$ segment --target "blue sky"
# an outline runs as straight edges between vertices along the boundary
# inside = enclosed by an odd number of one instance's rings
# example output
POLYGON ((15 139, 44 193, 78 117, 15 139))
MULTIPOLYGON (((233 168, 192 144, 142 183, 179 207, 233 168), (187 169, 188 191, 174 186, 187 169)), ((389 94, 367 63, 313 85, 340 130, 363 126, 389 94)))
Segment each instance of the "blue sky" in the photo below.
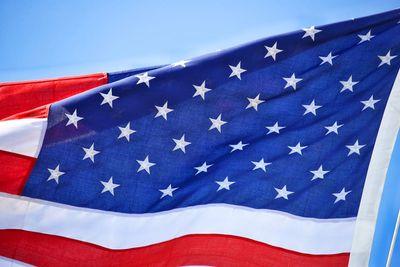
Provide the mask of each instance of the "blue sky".
MULTIPOLYGON (((396 1, 386 0, 360 0, 356 1, 330 0, 296 1, 290 0, 270 1, 234 1, 222 0, 180 1, 176 0, 164 1, 160 0, 134 1, 96 1, 82 0, 58 1, 23 1, 1 0, 0 8, 0 81, 10 81, 47 78, 91 73, 116 71, 138 67, 168 63, 247 42, 262 37, 294 30, 307 26, 324 24, 385 11, 397 8, 396 1)), ((399 176, 400 172, 400 136, 398 140, 389 171, 389 179, 385 193, 394 188, 400 188, 399 176)), ((381 212, 390 219, 381 221, 381 234, 389 237, 392 225, 394 210, 400 206, 400 201, 398 197, 394 206, 387 198, 381 212)), ((382 239, 382 244, 377 245, 378 250, 385 251, 387 241, 382 239)), ((394 264, 400 267, 400 255, 396 256, 394 264)), ((384 253, 376 254, 377 260, 384 260, 384 253)))

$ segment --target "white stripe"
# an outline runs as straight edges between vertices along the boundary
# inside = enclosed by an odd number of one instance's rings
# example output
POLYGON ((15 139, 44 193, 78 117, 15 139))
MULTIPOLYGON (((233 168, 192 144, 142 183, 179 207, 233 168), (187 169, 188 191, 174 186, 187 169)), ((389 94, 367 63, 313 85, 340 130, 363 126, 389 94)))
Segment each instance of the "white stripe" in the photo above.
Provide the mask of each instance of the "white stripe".
POLYGON ((0 256, 0 266, 3 267, 27 267, 32 266, 32 265, 19 261, 5 257, 0 256))
POLYGON ((4 121, 0 121, 0 150, 11 152, 28 156, 33 157, 37 157, 41 148, 43 140, 47 125, 47 118, 30 118, 28 119, 8 120, 4 121))
POLYGON ((270 210, 261 210, 223 204, 205 205, 149 214, 125 214, 80 208, 22 197, 14 196, 2 193, 0 197, 0 229, 19 229, 61 236, 88 242, 112 249, 124 249, 145 246, 158 243, 191 234, 224 234, 244 237, 293 251, 310 254, 335 254, 350 251, 352 236, 354 230, 355 218, 337 219, 319 219, 305 218, 270 210))
POLYGON ((355 267, 368 266, 373 240, 381 197, 391 156, 394 146, 396 138, 400 125, 400 71, 399 69, 393 87, 386 106, 375 144, 368 170, 364 187, 357 219, 353 242, 351 250, 349 265, 355 267))

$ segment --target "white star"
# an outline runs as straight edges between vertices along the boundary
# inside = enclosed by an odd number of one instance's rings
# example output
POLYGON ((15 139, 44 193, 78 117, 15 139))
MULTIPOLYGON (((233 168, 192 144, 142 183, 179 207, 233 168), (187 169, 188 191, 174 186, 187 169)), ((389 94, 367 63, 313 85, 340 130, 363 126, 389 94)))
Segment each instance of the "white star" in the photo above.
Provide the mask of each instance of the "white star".
POLYGON ((241 62, 240 62, 236 65, 238 66, 233 66, 229 65, 230 69, 231 67, 232 72, 229 77, 231 77, 236 76, 240 81, 241 79, 241 74, 247 70, 241 68, 241 62))
POLYGON ((267 126, 265 127, 269 130, 267 134, 267 135, 272 133, 276 133, 280 134, 280 130, 286 128, 285 126, 279 126, 278 122, 277 122, 272 126, 267 126))
POLYGON ((249 103, 246 108, 247 109, 253 107, 257 112, 258 110, 258 105, 266 101, 262 100, 259 99, 260 95, 259 93, 256 97, 252 98, 247 97, 247 98, 249 102, 249 103))
POLYGON ((328 130, 326 134, 324 135, 327 135, 333 132, 334 133, 338 134, 338 129, 344 125, 345 124, 342 124, 338 125, 336 120, 335 123, 331 126, 326 126, 324 127, 328 130))
POLYGON ((368 108, 375 109, 375 104, 381 100, 379 99, 375 99, 374 100, 373 95, 369 98, 370 99, 364 101, 360 101, 364 106, 362 110, 363 111, 368 108))
POLYGON ((295 91, 296 89, 296 87, 297 83, 303 80, 302 78, 297 78, 295 77, 295 73, 293 73, 291 77, 287 78, 283 77, 283 78, 286 82, 286 84, 284 88, 292 87, 295 91))
POLYGON ((192 61, 190 60, 181 60, 172 64, 172 67, 178 67, 176 66, 186 67, 186 64, 192 61))
POLYGON ((369 41, 374 37, 376 36, 372 35, 371 34, 371 30, 369 30, 369 32, 367 34, 363 35, 358 35, 358 36, 360 39, 361 40, 357 43, 360 44, 364 42, 369 41))
POLYGON ((173 188, 171 184, 167 187, 168 188, 158 190, 162 193, 162 196, 159 198, 161 199, 168 195, 168 196, 173 197, 173 192, 178 189, 178 187, 174 188, 173 188))
POLYGON ((195 175, 196 175, 202 172, 207 172, 207 171, 209 167, 213 166, 213 164, 211 164, 207 165, 207 162, 204 162, 201 166, 197 167, 194 168, 197 170, 197 171, 195 175))
POLYGON ((71 124, 73 124, 77 129, 78 127, 78 121, 82 120, 83 118, 84 117, 79 117, 77 114, 77 109, 75 109, 72 115, 71 115, 67 113, 64 114, 68 117, 68 121, 66 125, 67 126, 71 124))
POLYGON ((268 162, 266 162, 268 163, 264 162, 264 158, 263 157, 260 161, 256 162, 257 161, 253 161, 251 162, 255 165, 253 169, 253 170, 260 169, 262 169, 265 173, 266 171, 266 166, 273 164, 268 162))
POLYGON ((316 29, 315 26, 313 26, 309 28, 304 28, 301 30, 305 31, 304 36, 303 34, 302 38, 310 37, 314 42, 315 38, 315 35, 323 30, 316 29))
POLYGON ((54 180, 55 180, 58 185, 59 181, 59 177, 65 174, 65 172, 61 172, 59 169, 59 165, 57 165, 55 169, 52 169, 48 168, 49 173, 50 171, 50 175, 47 180, 47 181, 54 180))
POLYGON ((91 148, 86 148, 82 147, 83 151, 84 149, 85 154, 83 158, 83 160, 87 159, 88 157, 93 163, 94 161, 94 156, 100 153, 100 151, 96 151, 94 148, 94 143, 89 147, 91 148))
POLYGON ((217 192, 223 189, 230 190, 230 185, 234 184, 236 182, 232 181, 229 181, 227 176, 223 181, 215 181, 219 186, 217 190, 217 192))
POLYGON ((275 62, 276 58, 276 55, 281 52, 284 51, 277 48, 277 43, 276 41, 274 45, 270 47, 266 46, 264 47, 266 48, 268 52, 267 53, 264 57, 264 58, 271 57, 272 57, 275 62))
POLYGON ((342 200, 345 201, 346 199, 347 193, 348 195, 351 191, 352 190, 347 191, 346 192, 344 187, 341 191, 342 192, 337 193, 333 193, 333 194, 336 198, 334 203, 338 203, 337 202, 342 200))
POLYGON ((191 142, 189 142, 185 141, 185 135, 184 133, 180 139, 173 139, 173 140, 175 143, 176 144, 173 150, 174 151, 180 149, 184 154, 185 152, 185 147, 191 144, 191 142))
POLYGON ((356 81, 353 82, 352 78, 352 74, 347 81, 340 81, 340 82, 343 86, 340 92, 342 92, 346 90, 348 90, 352 92, 353 92, 353 86, 359 83, 360 82, 356 81))
POLYGON ((289 150, 290 148, 291 150, 289 153, 289 155, 294 153, 298 153, 298 154, 302 155, 302 150, 308 147, 309 146, 301 146, 300 142, 297 142, 299 143, 295 146, 288 146, 289 150))
POLYGON ((393 55, 392 57, 390 49, 385 56, 378 56, 381 61, 378 67, 379 67, 385 64, 390 65, 391 65, 391 60, 397 57, 397 55, 393 55))
POLYGON ((222 114, 218 114, 220 115, 215 119, 209 118, 212 123, 212 124, 209 129, 209 130, 216 129, 221 133, 221 126, 227 123, 227 122, 222 120, 221 117, 222 114))
POLYGON ((319 56, 319 58, 323 61, 319 64, 321 65, 325 63, 330 63, 328 64, 333 65, 333 61, 332 60, 337 57, 337 55, 333 56, 332 57, 332 52, 330 52, 327 56, 323 57, 325 56, 319 56))
POLYGON ((168 113, 173 111, 173 109, 168 108, 168 101, 166 101, 163 106, 155 106, 158 111, 156 115, 155 114, 155 118, 162 116, 166 121, 167 119, 167 115, 168 113))
POLYGON ((230 153, 231 153, 237 150, 243 150, 244 147, 250 144, 243 144, 241 140, 240 142, 239 142, 236 144, 229 145, 231 148, 232 146, 232 149, 230 153))
POLYGON ((140 166, 137 171, 137 172, 141 172, 139 171, 145 170, 149 175, 150 173, 150 168, 155 165, 157 164, 149 162, 149 156, 147 155, 145 159, 143 161, 139 160, 136 161, 138 162, 140 166))
POLYGON ((125 137, 127 141, 130 141, 130 135, 136 132, 136 131, 131 129, 130 126, 130 122, 124 127, 118 127, 121 132, 119 136, 118 135, 118 139, 125 137))
POLYGON ((324 175, 330 172, 330 171, 323 170, 323 166, 322 165, 317 169, 319 170, 309 171, 314 174, 313 175, 313 176, 311 180, 320 179, 324 179, 324 175))
POLYGON ((149 76, 147 72, 144 72, 146 73, 135 75, 135 77, 137 77, 139 79, 137 83, 138 84, 145 83, 147 87, 150 87, 150 81, 153 79, 155 79, 155 77, 149 76))
POLYGON ((113 101, 119 98, 118 96, 112 95, 112 87, 108 92, 107 94, 101 93, 100 93, 103 98, 103 100, 101 104, 102 105, 107 103, 112 109, 113 105, 113 101))
POLYGON ((114 197, 114 189, 120 186, 120 184, 114 184, 113 181, 113 177, 109 177, 111 178, 107 181, 109 182, 100 181, 104 187, 101 193, 110 192, 114 197))
POLYGON ((275 198, 276 199, 283 198, 287 200, 289 195, 295 193, 291 191, 289 191, 287 190, 286 185, 281 188, 283 189, 276 188, 274 187, 275 191, 276 189, 277 194, 275 198))
POLYGON ((303 116, 309 113, 312 113, 315 117, 316 115, 316 110, 322 107, 322 106, 317 105, 315 104, 315 100, 314 100, 308 105, 301 105, 306 109, 305 111, 303 115, 303 116))
POLYGON ((194 87, 196 91, 193 96, 193 97, 200 96, 204 101, 205 99, 205 93, 206 93, 212 90, 208 88, 206 88, 205 83, 207 81, 203 81, 203 82, 200 86, 196 85, 193 85, 193 87, 194 87))
POLYGON ((360 145, 358 140, 355 140, 357 141, 353 144, 355 145, 346 145, 346 146, 349 150, 348 156, 349 156, 354 153, 358 154, 359 156, 360 154, 360 149, 364 147, 365 147, 365 143, 364 145, 360 145))

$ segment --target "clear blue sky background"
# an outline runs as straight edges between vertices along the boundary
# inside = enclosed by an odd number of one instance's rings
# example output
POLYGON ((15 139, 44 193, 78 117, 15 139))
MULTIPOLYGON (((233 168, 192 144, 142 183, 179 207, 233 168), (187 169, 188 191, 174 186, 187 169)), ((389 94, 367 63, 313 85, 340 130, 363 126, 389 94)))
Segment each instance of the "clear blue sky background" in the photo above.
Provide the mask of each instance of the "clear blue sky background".
MULTIPOLYGON (((354 1, 332 0, 296 1, 292 0, 264 1, 201 0, 197 1, 158 0, 134 1, 93 1, 85 0, 53 1, 26 1, 0 0, 0 81, 10 81, 47 78, 101 72, 107 72, 152 65, 168 63, 243 43, 262 37, 294 30, 307 26, 324 24, 385 11, 397 8, 398 2, 391 0, 362 0, 354 1)), ((398 215, 393 211, 400 206, 400 197, 397 195, 395 202, 390 203, 389 198, 385 199, 385 207, 380 208, 385 219, 381 219, 379 234, 383 236, 376 246, 378 253, 373 255, 380 265, 385 260, 388 242, 394 223, 393 218, 398 215)), ((385 192, 396 195, 400 188, 400 142, 398 140, 389 171, 389 180, 385 192)), ((392 266, 400 266, 400 243, 397 247, 398 252, 392 266)))

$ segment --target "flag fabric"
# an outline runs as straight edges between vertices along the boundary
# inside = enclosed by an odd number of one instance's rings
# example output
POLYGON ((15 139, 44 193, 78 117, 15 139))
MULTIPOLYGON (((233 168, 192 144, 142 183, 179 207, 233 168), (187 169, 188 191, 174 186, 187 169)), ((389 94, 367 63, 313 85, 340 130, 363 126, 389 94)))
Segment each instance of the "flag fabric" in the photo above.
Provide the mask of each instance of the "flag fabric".
POLYGON ((388 163, 400 122, 400 79, 398 75, 400 63, 400 21, 399 9, 385 13, 323 26, 309 27, 290 33, 266 38, 204 56, 171 64, 123 72, 33 82, 1 84, 0 161, 0 253, 3 263, 18 264, 14 260, 33 265, 46 266, 94 265, 167 266, 198 265, 225 266, 347 266, 367 265, 372 242, 377 211, 388 163))

